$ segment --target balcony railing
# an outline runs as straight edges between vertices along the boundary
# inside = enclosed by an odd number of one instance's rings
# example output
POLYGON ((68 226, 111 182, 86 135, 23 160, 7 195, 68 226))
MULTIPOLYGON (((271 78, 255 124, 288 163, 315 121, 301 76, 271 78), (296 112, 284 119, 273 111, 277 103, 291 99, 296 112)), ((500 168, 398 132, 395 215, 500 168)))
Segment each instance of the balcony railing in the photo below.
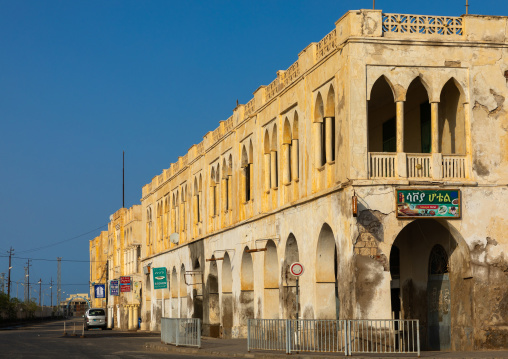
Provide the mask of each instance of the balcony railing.
POLYGON ((370 178, 390 178, 396 176, 396 170, 395 166, 396 162, 396 153, 376 152, 369 152, 369 168, 370 178))
POLYGON ((432 180, 455 179, 464 179, 468 178, 468 160, 466 155, 443 155, 439 153, 432 154, 412 153, 374 152, 369 152, 368 157, 368 164, 369 178, 373 179, 400 178, 432 180))
POLYGON ((443 155, 443 173, 442 171, 443 178, 452 179, 462 178, 466 178, 466 160, 465 156, 459 155, 443 155))
POLYGON ((409 178, 432 178, 432 170, 431 163, 432 161, 431 154, 407 154, 407 170, 409 178))

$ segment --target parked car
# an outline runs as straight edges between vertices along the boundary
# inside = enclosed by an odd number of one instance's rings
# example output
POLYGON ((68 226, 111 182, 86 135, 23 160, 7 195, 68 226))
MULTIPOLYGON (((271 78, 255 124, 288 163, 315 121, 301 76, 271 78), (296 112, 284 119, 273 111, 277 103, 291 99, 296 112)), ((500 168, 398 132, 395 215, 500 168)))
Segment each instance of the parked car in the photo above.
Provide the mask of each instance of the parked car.
POLYGON ((84 319, 85 330, 88 330, 90 328, 100 328, 103 330, 107 328, 107 322, 105 310, 102 308, 90 308, 85 312, 84 319))

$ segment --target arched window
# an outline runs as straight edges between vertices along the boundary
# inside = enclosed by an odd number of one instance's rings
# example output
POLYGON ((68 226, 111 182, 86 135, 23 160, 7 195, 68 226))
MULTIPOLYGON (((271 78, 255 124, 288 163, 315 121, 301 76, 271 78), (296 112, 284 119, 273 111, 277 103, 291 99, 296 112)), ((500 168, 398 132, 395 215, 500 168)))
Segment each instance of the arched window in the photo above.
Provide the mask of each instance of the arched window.
POLYGON ((242 159, 243 177, 242 175, 243 199, 245 203, 251 200, 253 180, 252 163, 252 158, 253 148, 252 143, 253 142, 249 141, 249 151, 244 145, 242 149, 242 159))
POLYGON ((320 167, 324 165, 326 161, 326 154, 324 138, 325 138, 325 127, 323 123, 324 111, 324 107, 323 100, 321 95, 322 94, 318 92, 316 99, 314 111, 314 131, 315 141, 314 139, 315 147, 315 159, 316 167, 320 167))
POLYGON ((278 155, 277 126, 275 123, 272 130, 271 147, 271 155, 270 153, 271 159, 271 188, 275 188, 278 187, 278 155))
POLYGON ((263 148, 264 150, 263 154, 264 164, 264 187, 265 191, 269 191, 271 187, 271 167, 270 146, 270 139, 268 129, 265 130, 264 140, 264 144, 263 148))
POLYGON ((465 99, 463 94, 459 89, 455 80, 452 78, 444 86, 441 93, 439 107, 439 121, 438 125, 439 143, 439 147, 435 152, 439 151, 445 155, 454 154, 466 154, 465 115, 464 105, 465 99))
POLYGON ((283 130, 282 146, 283 168, 282 173, 283 171, 283 184, 287 184, 291 182, 292 178, 291 169, 291 162, 292 164, 291 155, 292 157, 291 148, 292 143, 291 126, 287 116, 284 121, 283 130))
POLYGON ((216 197, 216 174, 215 169, 212 165, 210 176, 210 216, 213 217, 216 215, 216 202, 217 204, 216 197))

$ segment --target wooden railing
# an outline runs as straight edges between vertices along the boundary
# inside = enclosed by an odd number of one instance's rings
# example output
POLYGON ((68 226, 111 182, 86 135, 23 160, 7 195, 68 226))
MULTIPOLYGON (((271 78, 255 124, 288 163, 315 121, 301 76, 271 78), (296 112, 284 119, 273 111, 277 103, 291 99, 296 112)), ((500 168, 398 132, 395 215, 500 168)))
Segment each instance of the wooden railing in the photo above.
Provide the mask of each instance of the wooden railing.
POLYGON ((432 176, 432 172, 431 159, 432 159, 431 154, 407 154, 407 168, 408 178, 429 178, 432 176))
POLYGON ((466 157, 463 155, 443 155, 442 174, 443 178, 455 179, 459 179, 466 178, 466 157))
POLYGON ((396 162, 396 153, 378 152, 369 152, 369 178, 390 178, 396 176, 396 168, 395 170, 396 162))

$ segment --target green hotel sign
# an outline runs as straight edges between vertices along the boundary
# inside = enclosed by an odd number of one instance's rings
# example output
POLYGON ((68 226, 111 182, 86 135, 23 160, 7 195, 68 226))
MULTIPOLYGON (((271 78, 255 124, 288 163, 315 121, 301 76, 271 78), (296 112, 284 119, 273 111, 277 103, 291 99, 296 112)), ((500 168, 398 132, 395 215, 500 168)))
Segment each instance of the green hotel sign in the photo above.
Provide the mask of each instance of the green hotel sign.
POLYGON ((154 289, 163 289, 167 288, 167 280, 166 269, 165 267, 161 267, 159 268, 152 268, 153 277, 154 289))
POLYGON ((456 189, 437 190, 431 189, 396 189, 396 209, 398 218, 439 218, 452 219, 461 217, 461 195, 460 190, 456 189))

